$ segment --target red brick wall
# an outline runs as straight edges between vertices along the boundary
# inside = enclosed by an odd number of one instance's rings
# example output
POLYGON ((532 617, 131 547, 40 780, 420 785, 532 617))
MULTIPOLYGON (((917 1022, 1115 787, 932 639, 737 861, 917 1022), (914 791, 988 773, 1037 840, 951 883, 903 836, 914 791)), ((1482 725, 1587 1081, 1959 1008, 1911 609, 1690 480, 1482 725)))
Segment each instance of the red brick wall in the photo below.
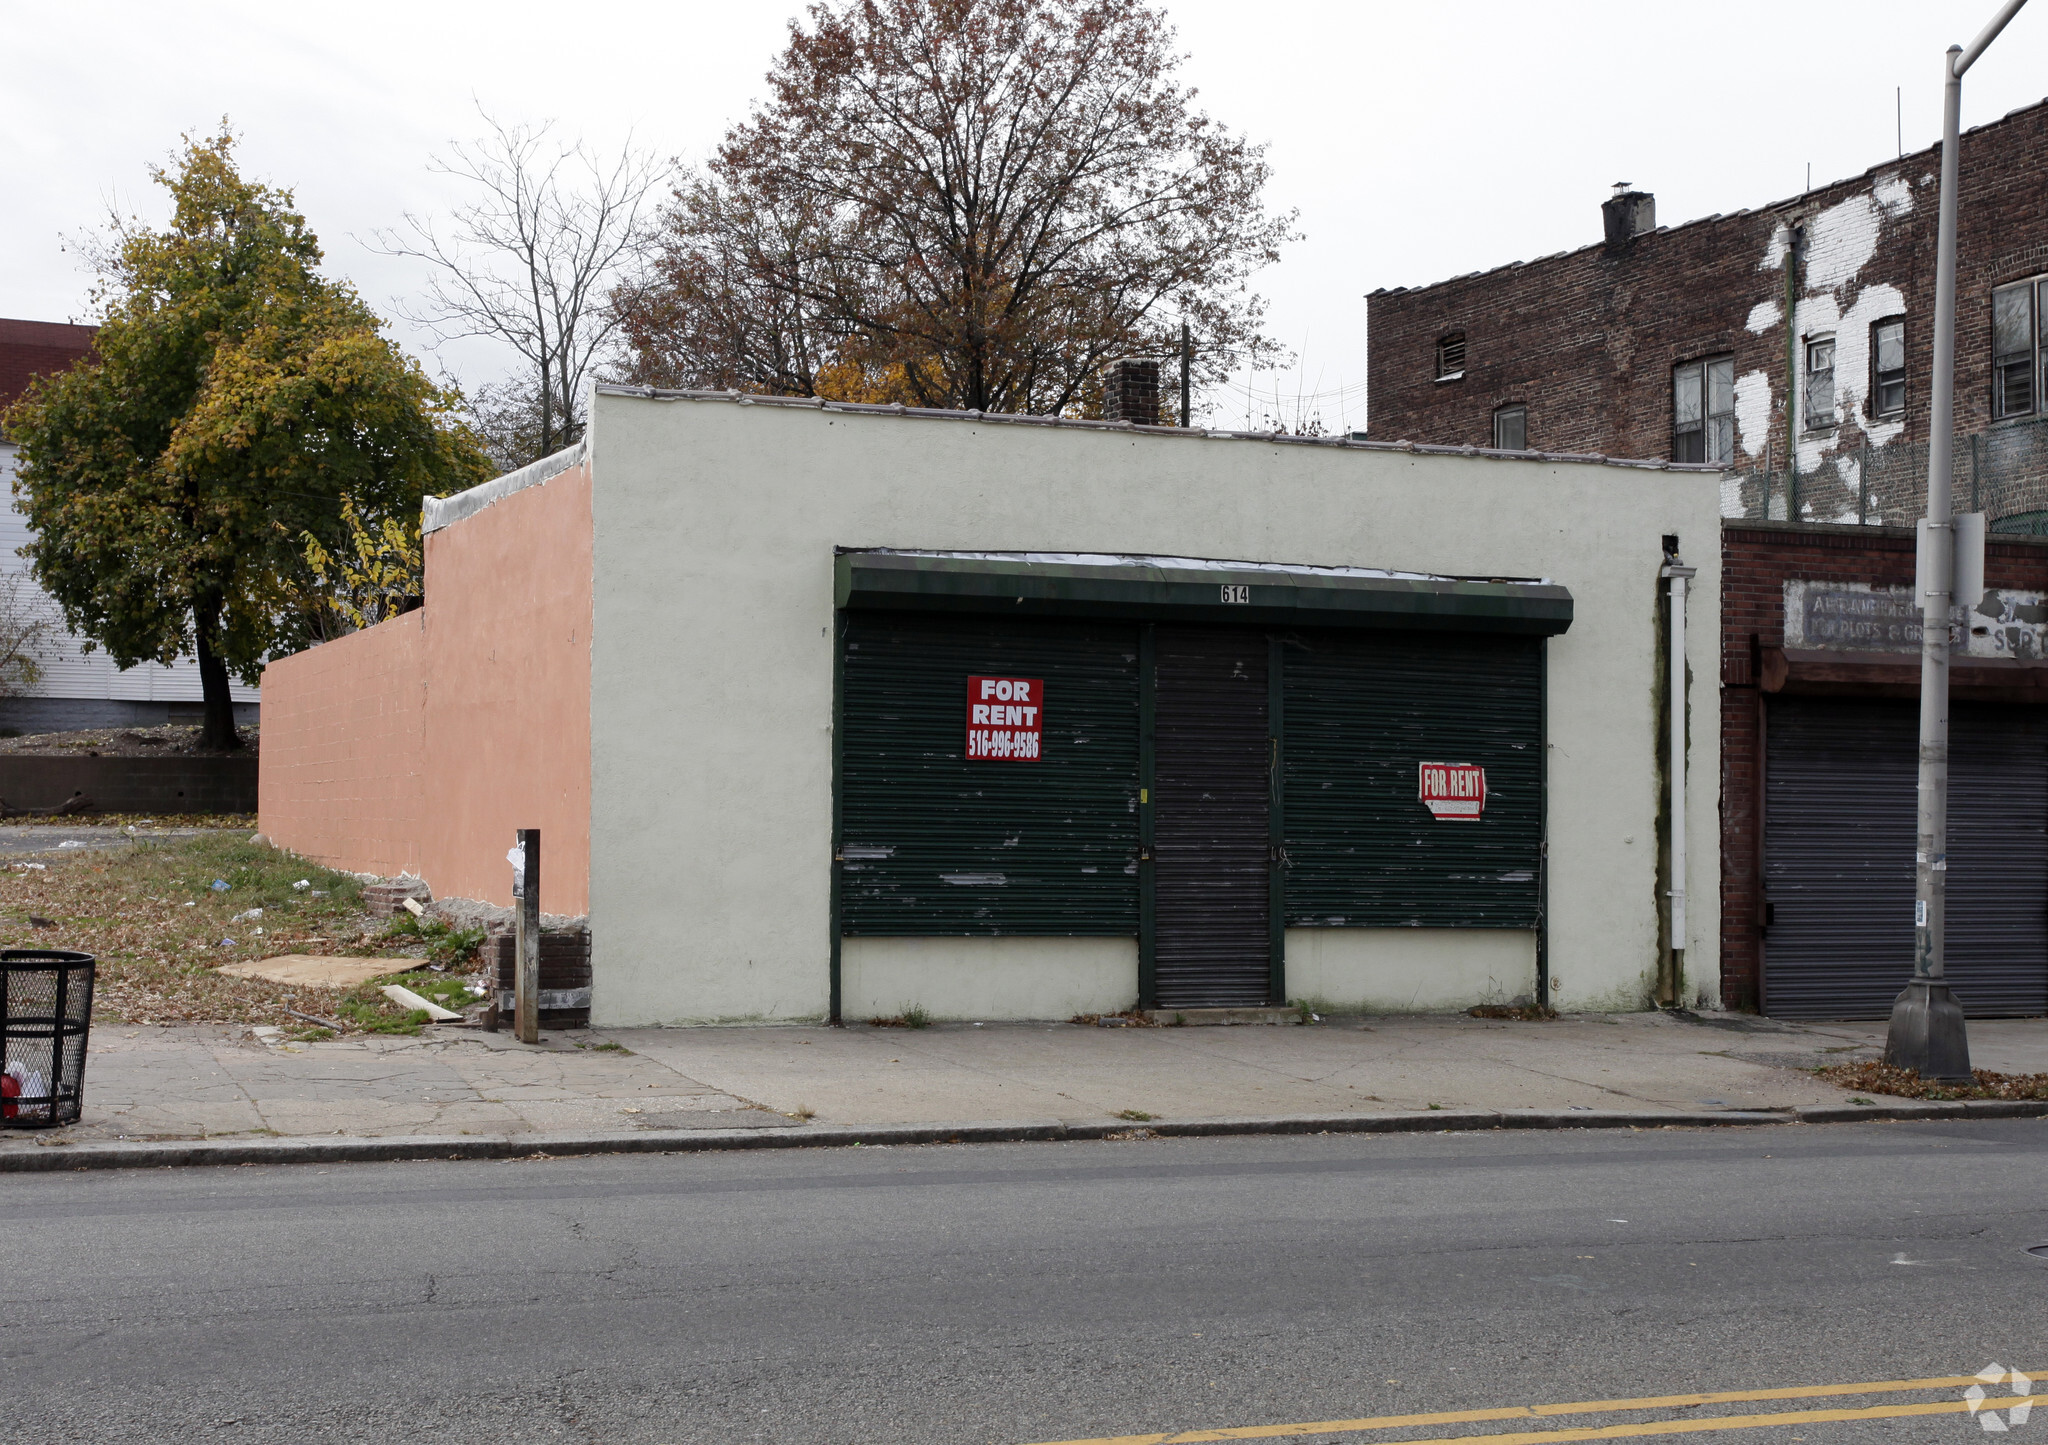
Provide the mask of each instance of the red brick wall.
MULTIPOLYGON (((1786 379, 1785 270, 1760 265, 1780 228, 1801 224, 1879 184, 1908 184, 1912 208, 1882 223, 1876 253, 1841 290, 1844 309, 1860 289, 1879 282, 1896 286, 1905 301, 1908 391, 1905 441, 1924 441, 1931 343, 1939 149, 1916 153, 1787 202, 1661 229, 1609 250, 1604 244, 1413 289, 1378 291, 1369 296, 1369 434, 1376 439, 1489 446, 1493 409, 1514 402, 1528 407, 1528 446, 1538 450, 1659 459, 1670 455, 1671 370, 1679 361, 1732 353, 1737 375, 1761 370, 1781 403, 1786 379), (1436 340, 1453 329, 1466 333, 1467 363, 1462 381, 1434 380, 1436 340), (1759 333, 1748 330, 1752 309, 1775 304, 1779 315, 1759 333)), ((2041 176, 2048 173, 2048 101, 1967 133, 1962 146, 1959 232, 1957 422, 1960 431, 1976 431, 1990 420, 1990 290, 2008 281, 2048 271, 2048 209, 2041 176)), ((1827 262, 1831 236, 1809 226, 1808 277, 1827 262)), ((1801 306, 1801 332, 1830 329, 1810 287, 1801 306)), ((1738 436, 1738 464, 1762 465, 1764 438, 1738 436)), ((1599 197, 1586 198, 1588 238, 1600 236, 1599 197)), ((1783 415, 1773 412, 1774 464, 1783 467, 1783 415)), ((1850 422, 1834 442, 1840 450, 1862 445, 1860 428, 1850 422)))
MULTIPOLYGON (((1721 858, 1722 997, 1727 1008, 1756 1008, 1762 957, 1762 917, 1760 803, 1762 697, 1753 663, 1758 648, 1783 646, 1784 584, 1790 578, 1908 587, 1913 581, 1915 542, 1913 533, 1902 529, 1796 526, 1744 523, 1724 528, 1722 585, 1721 858)), ((1994 541, 1986 548, 1987 587, 2048 591, 2048 541, 1994 541)))

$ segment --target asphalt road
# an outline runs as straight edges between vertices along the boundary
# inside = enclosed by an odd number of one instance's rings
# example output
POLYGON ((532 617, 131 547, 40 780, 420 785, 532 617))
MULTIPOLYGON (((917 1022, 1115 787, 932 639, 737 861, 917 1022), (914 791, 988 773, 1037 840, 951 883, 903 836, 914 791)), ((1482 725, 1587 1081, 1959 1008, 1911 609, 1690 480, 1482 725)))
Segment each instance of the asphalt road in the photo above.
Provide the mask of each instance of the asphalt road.
MULTIPOLYGON (((2025 1251, 2048 1240, 2048 1122, 2017 1121, 1659 1131, 1318 1137, 828 1150, 599 1159, 0 1176, 0 1440, 180 1441, 1035 1442, 1661 1396, 1969 1375, 1990 1364, 2048 1369, 2048 1261, 2025 1251)), ((1674 1419, 1806 1413, 1791 1421, 1658 1439, 1922 1443, 1984 1438, 1967 1414, 1829 1420, 1843 1409, 1922 1404, 1953 1411, 1960 1387, 1321 1430, 1281 1437, 1357 1445, 1647 1426, 1674 1419)), ((2048 1407, 2010 1435, 2048 1439, 2048 1407)))
MULTIPOLYGON (((136 846, 136 840, 121 827, 82 823, 74 825, 54 824, 0 824, 0 856, 64 853, 80 849, 126 848, 136 846)), ((216 830, 193 828, 144 830, 142 844, 192 837, 216 830)))

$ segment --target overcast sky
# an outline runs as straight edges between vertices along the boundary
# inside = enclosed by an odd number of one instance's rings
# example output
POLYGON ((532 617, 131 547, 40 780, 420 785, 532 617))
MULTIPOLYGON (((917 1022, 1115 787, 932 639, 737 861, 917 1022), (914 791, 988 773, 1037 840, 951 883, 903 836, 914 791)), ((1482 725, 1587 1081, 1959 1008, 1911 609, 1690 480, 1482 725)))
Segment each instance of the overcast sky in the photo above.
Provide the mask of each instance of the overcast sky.
MULTIPOLYGON (((1898 88, 1908 151, 1939 140, 1941 51, 1975 36, 1995 0, 1860 0, 1856 5, 1744 0, 1685 6, 1613 0, 1566 4, 1166 0, 1205 109, 1270 148, 1273 205, 1298 209, 1305 238, 1261 278, 1272 332, 1301 357, 1295 372, 1251 378, 1210 398, 1218 425, 1260 419, 1243 390, 1316 400, 1327 428, 1364 426, 1366 291, 1417 284, 1597 240, 1599 204, 1617 179, 1654 191, 1665 224, 1771 202, 1855 172, 1894 156, 1898 88)), ((385 313, 423 284, 422 273, 365 245, 377 229, 450 204, 449 185, 426 168, 432 151, 478 132, 477 104, 504 120, 548 120, 604 149, 635 136, 665 154, 696 161, 760 93, 794 0, 608 0, 604 5, 457 0, 186 4, 0 0, 0 142, 6 201, 0 235, 0 316, 87 320, 87 280, 63 239, 100 225, 110 204, 155 222, 164 212, 145 167, 170 155, 182 131, 206 134, 226 115, 241 134, 244 172, 293 191, 326 246, 328 262, 385 313)), ((2048 2, 2024 11, 1966 80, 1965 126, 2040 100, 2048 72, 2048 2)), ((493 379, 507 361, 478 343, 428 352, 421 337, 398 325, 400 339, 467 384, 493 379)))

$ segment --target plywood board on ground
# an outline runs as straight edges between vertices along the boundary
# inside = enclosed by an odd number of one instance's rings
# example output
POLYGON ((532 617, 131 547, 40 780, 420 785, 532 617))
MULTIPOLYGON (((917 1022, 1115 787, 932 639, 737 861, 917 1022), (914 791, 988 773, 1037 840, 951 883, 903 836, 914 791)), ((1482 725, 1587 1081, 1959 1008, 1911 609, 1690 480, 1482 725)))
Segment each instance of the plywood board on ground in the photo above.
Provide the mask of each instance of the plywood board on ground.
POLYGON ((418 959, 402 958, 335 957, 294 954, 248 962, 223 965, 217 971, 223 974, 293 985, 342 989, 356 986, 372 978, 406 971, 420 966, 418 959))

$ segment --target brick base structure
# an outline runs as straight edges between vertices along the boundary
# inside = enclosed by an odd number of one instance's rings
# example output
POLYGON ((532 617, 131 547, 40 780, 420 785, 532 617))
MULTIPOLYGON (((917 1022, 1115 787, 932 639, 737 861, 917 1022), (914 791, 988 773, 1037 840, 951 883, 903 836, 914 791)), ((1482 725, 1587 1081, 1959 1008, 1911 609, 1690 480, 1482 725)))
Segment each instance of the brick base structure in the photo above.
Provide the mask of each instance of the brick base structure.
MULTIPOLYGON (((544 1028, 579 1029, 589 1027, 592 974, 589 932, 585 929, 542 930, 539 953, 540 1026, 544 1028)), ((480 951, 490 975, 497 982, 501 1014, 509 1019, 513 1006, 512 994, 516 983, 516 937, 511 924, 492 924, 480 951)))

